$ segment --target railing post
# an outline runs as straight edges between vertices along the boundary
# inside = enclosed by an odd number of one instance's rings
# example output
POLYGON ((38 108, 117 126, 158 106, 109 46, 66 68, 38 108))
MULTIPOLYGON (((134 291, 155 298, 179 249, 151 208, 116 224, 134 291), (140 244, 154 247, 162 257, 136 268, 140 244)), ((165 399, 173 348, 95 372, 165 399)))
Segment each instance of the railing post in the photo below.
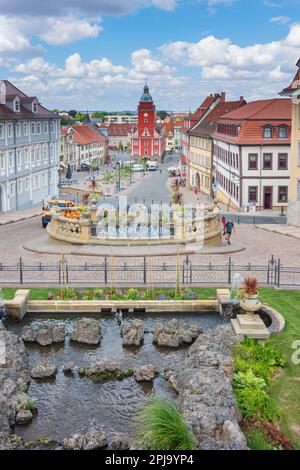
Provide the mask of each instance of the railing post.
POLYGON ((228 266, 228 284, 231 285, 232 273, 232 263, 231 259, 232 261, 231 257, 229 257, 228 266))
POLYGON ((65 267, 66 279, 66 283, 68 287, 69 281, 69 275, 68 262, 66 258, 65 263, 65 267))
POLYGON ((281 281, 281 261, 282 260, 278 259, 277 270, 277 287, 280 287, 281 281))
POLYGON ((19 260, 19 267, 20 281, 20 285, 24 284, 23 283, 23 268, 22 257, 20 257, 19 260))
POLYGON ((146 258, 144 255, 143 262, 143 281, 145 285, 147 282, 147 263, 146 258))
POLYGON ((107 256, 105 256, 104 261, 104 283, 107 284, 108 282, 108 261, 107 256))

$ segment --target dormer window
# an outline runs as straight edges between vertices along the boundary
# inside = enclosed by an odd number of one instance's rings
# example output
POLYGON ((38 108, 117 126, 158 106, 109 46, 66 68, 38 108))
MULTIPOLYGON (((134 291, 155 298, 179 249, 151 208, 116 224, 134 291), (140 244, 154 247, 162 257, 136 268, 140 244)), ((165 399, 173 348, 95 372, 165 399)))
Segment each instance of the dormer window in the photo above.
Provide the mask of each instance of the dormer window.
POLYGON ((20 102, 19 98, 15 98, 14 103, 14 112, 20 112, 20 102))
POLYGON ((287 139, 288 135, 288 130, 287 126, 283 125, 278 127, 278 138, 281 139, 287 139))
POLYGON ((273 127, 271 126, 265 126, 263 129, 263 137, 266 139, 272 139, 273 135, 273 127))
POLYGON ((33 113, 36 113, 37 111, 37 102, 35 101, 33 101, 32 105, 32 109, 33 113))

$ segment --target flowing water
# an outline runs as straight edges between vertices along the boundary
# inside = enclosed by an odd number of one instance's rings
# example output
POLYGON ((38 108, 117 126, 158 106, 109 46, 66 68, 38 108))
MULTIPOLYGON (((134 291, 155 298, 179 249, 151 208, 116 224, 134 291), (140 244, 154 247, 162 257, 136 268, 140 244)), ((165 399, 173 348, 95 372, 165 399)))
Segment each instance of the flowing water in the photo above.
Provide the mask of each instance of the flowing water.
MULTIPOLYGON (((146 400, 154 394, 176 399, 176 393, 168 387, 162 376, 163 370, 175 363, 181 363, 187 354, 188 346, 178 349, 156 347, 152 342, 152 332, 158 321, 166 322, 174 318, 187 323, 195 323, 201 326, 203 330, 211 329, 224 322, 217 313, 202 313, 124 314, 123 319, 142 318, 145 322, 145 337, 142 347, 123 347, 119 328, 112 314, 103 314, 86 315, 100 320, 102 333, 101 343, 97 346, 79 345, 69 341, 68 335, 63 344, 43 347, 36 344, 26 344, 30 368, 38 362, 48 359, 54 362, 58 368, 57 378, 42 382, 32 379, 28 393, 38 400, 38 413, 29 426, 16 428, 16 433, 27 441, 35 441, 42 437, 48 437, 59 441, 79 430, 87 427, 92 423, 104 427, 108 434, 115 432, 130 432, 133 418, 146 400), (112 358, 118 361, 122 366, 134 368, 151 363, 156 366, 160 373, 152 384, 139 384, 131 377, 121 381, 112 381, 101 383, 95 383, 84 377, 80 377, 76 369, 72 375, 65 375, 61 370, 65 362, 74 361, 77 366, 83 366, 104 358, 112 358)), ((67 332, 71 330, 74 320, 80 316, 74 314, 46 314, 42 315, 27 315, 21 323, 10 323, 9 329, 20 335, 22 326, 37 322, 65 322, 67 332)))

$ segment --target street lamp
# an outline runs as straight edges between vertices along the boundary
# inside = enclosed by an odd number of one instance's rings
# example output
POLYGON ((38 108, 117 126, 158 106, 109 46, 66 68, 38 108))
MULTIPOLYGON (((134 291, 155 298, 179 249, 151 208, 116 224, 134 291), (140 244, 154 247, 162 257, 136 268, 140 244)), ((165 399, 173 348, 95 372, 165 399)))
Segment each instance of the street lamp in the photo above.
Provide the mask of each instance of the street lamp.
POLYGON ((117 192, 120 192, 121 180, 121 166, 119 161, 118 163, 117 161, 116 166, 118 170, 118 179, 117 188, 117 192))

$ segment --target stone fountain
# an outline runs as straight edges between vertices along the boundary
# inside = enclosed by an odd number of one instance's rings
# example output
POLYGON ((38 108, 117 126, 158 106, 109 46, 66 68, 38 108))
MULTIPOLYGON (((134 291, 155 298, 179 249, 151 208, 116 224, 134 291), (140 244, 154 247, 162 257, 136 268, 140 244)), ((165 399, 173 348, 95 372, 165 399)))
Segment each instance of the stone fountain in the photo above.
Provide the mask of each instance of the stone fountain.
POLYGON ((262 309, 262 305, 260 302, 252 303, 249 300, 245 299, 240 302, 240 308, 246 313, 238 314, 236 318, 231 320, 231 322, 237 335, 241 335, 260 340, 264 340, 269 338, 270 334, 268 330, 263 321, 257 313, 262 309))

